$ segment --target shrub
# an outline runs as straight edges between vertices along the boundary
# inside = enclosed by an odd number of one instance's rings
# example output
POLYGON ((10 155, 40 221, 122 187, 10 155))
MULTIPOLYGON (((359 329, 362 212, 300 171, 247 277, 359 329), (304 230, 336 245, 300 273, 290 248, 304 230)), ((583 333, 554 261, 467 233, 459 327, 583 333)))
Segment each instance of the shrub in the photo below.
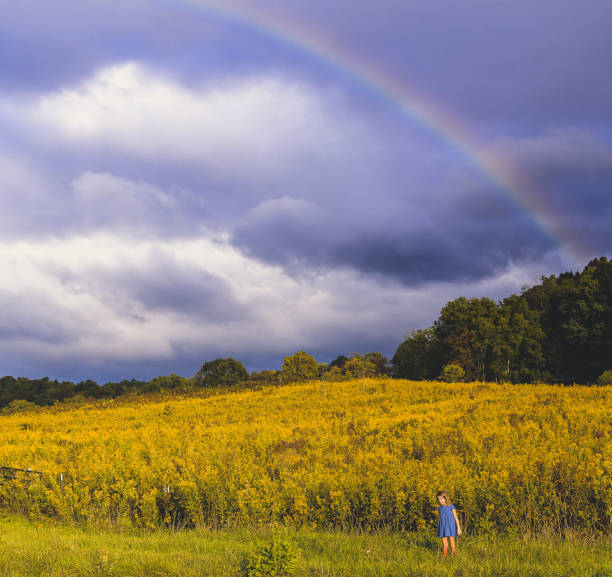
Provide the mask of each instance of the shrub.
POLYGON ((612 369, 604 371, 597 380, 597 384, 602 386, 611 385, 612 385, 612 369))
POLYGON ((35 408, 38 408, 38 405, 29 401, 21 399, 15 399, 2 409, 2 414, 14 414, 28 411, 35 408))
POLYGON ((246 577, 288 577, 294 574, 297 563, 298 552, 297 547, 294 542, 280 537, 275 537, 272 542, 260 547, 254 553, 243 560, 242 565, 242 574, 246 577))
POLYGON ((439 380, 450 383, 455 382, 460 382, 464 380, 465 376, 465 371, 460 365, 451 363, 446 365, 443 370, 439 378, 439 380))

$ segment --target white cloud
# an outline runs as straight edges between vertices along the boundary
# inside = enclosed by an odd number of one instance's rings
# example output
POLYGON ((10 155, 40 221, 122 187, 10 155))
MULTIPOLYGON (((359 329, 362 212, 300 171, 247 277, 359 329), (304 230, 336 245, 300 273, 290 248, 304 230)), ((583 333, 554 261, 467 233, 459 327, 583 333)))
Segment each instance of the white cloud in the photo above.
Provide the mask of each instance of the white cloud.
POLYGON ((141 209, 146 205, 150 203, 166 209, 172 209, 176 206, 176 202, 170 195, 149 183, 133 181, 106 173, 84 173, 72 185, 78 199, 88 204, 92 202, 96 204, 126 204, 128 209, 141 209))
POLYGON ((78 226, 89 230, 102 228, 106 229, 119 227, 129 232, 157 231, 167 234, 187 231, 191 234, 198 229, 198 216, 202 214, 206 205, 206 201, 187 190, 175 186, 165 190, 146 181, 136 181, 106 173, 87 172, 78 177, 71 185, 73 193, 75 216, 78 226))
POLYGON ((306 156, 333 156, 335 151, 341 151, 355 138, 355 131, 343 112, 341 104, 319 93, 309 86, 280 78, 268 77, 224 81, 213 85, 186 87, 163 75, 136 63, 124 63, 105 68, 76 86, 43 95, 26 107, 11 103, 11 114, 30 124, 33 133, 52 142, 56 139, 72 145, 98 147, 144 159, 203 164, 210 170, 234 174, 238 172, 253 175, 278 171, 294 163, 303 162, 306 156))
POLYGON ((278 268, 248 258, 230 246, 225 238, 213 236, 165 241, 99 233, 60 239, 0 243, 0 266, 9 282, 0 289, 0 342, 5 370, 24 358, 33 366, 62 367, 63 374, 71 374, 71 367, 78 362, 81 372, 110 363, 140 368, 140 375, 146 374, 146 364, 162 362, 170 373, 185 351, 192 351, 194 372, 202 361, 221 356, 279 358, 298 349, 346 353, 364 346, 381 349, 397 346, 407 331, 431 324, 447 300, 461 296, 504 296, 519 289, 525 282, 536 281, 533 271, 512 266, 496 279, 459 286, 451 283, 412 289, 347 270, 305 275, 297 281, 278 268))

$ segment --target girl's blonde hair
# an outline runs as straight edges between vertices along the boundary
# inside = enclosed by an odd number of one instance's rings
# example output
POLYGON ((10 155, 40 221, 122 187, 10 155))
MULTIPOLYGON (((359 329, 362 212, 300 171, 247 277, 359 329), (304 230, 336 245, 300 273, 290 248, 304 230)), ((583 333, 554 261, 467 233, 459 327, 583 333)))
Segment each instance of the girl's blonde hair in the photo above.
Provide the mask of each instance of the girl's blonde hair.
POLYGON ((446 491, 438 491, 436 497, 441 497, 444 499, 445 503, 445 505, 450 505, 451 503, 450 497, 446 491))

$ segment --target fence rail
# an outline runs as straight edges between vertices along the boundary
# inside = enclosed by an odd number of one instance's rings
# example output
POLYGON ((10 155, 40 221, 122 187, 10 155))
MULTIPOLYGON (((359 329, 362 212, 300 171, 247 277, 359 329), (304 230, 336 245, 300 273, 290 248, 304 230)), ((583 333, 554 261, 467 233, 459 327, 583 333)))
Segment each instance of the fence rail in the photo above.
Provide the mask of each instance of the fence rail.
POLYGON ((24 480, 28 481, 33 480, 34 477, 38 477, 39 480, 42 479, 42 472, 29 469, 24 469, 16 468, 12 467, 0 466, 0 481, 5 480, 24 480))

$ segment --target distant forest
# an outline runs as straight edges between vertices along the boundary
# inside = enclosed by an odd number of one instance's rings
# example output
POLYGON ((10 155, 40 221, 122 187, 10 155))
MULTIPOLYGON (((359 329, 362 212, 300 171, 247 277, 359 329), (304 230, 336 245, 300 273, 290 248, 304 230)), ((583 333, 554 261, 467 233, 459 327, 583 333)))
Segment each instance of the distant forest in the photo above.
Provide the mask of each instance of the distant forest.
POLYGON ((487 298, 459 298, 446 304, 432 327, 412 332, 398 347, 390 363, 381 353, 341 355, 329 364, 320 364, 308 353, 301 351, 285 359, 281 371, 267 370, 249 374, 240 362, 232 358, 207 361, 191 379, 175 375, 157 377, 149 381, 132 379, 100 385, 92 380, 77 382, 7 376, 0 378, 0 407, 5 412, 19 411, 33 404, 43 405, 80 400, 84 398, 114 398, 127 393, 142 393, 175 389, 180 390, 223 385, 265 385, 320 378, 330 380, 383 376, 413 380, 490 381, 513 383, 537 382, 567 384, 612 384, 612 261, 603 257, 590 261, 582 272, 569 272, 542 278, 540 283, 497 303, 487 298))
POLYGON ((442 374, 445 367, 451 364, 461 368, 467 381, 536 382, 570 384, 588 384, 596 382, 605 371, 612 368, 612 261, 603 257, 591 261, 582 272, 567 272, 557 276, 543 277, 539 285, 524 288, 520 295, 513 295, 498 303, 486 298, 461 298, 448 302, 431 328, 413 332, 398 348, 393 359, 394 376, 410 379, 433 379, 442 374))

